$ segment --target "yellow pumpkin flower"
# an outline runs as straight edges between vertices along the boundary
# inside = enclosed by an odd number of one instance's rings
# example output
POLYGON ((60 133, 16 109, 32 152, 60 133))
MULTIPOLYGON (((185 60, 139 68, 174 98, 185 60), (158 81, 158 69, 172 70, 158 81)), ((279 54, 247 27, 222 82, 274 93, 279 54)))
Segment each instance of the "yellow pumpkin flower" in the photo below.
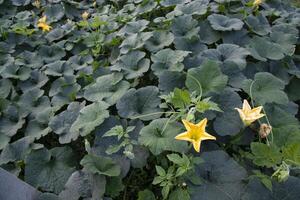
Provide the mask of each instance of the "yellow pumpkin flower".
POLYGON ((262 5, 262 0, 256 0, 253 2, 253 6, 256 7, 260 5, 261 3, 262 5))
POLYGON ((38 25, 37 23, 38 28, 41 28, 43 32, 47 31, 47 32, 51 30, 53 28, 51 26, 46 23, 47 18, 48 17, 44 16, 38 20, 38 25))
POLYGON ((182 120, 183 123, 187 131, 176 136, 175 139, 180 140, 188 141, 192 143, 194 148, 197 152, 200 152, 200 147, 202 139, 203 140, 216 140, 216 137, 213 136, 209 134, 205 131, 205 129, 207 122, 207 118, 206 118, 197 123, 198 124, 194 124, 186 120, 182 120))
POLYGON ((87 20, 88 16, 89 18, 89 13, 86 11, 81 14, 83 15, 81 15, 83 20, 87 20))
POLYGON ((261 114, 262 106, 257 107, 252 109, 247 100, 244 100, 242 109, 238 108, 235 108, 239 113, 241 119, 245 125, 245 126, 249 126, 252 123, 258 119, 259 119, 265 116, 264 114, 261 114))

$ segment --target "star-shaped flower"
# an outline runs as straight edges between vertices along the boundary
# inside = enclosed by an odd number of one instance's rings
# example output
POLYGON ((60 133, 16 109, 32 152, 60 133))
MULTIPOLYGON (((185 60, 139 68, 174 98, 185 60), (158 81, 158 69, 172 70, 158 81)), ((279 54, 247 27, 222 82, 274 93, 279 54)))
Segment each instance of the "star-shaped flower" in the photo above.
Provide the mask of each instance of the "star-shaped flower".
POLYGON ((213 136, 209 134, 205 131, 205 129, 207 122, 207 118, 206 118, 197 123, 198 124, 194 124, 186 120, 182 120, 183 123, 187 131, 176 136, 175 139, 180 140, 188 141, 192 143, 194 148, 197 152, 200 152, 200 147, 202 139, 203 140, 216 140, 216 137, 213 136))
POLYGON ((245 125, 246 126, 248 126, 255 121, 260 118, 266 116, 263 114, 261 114, 262 106, 257 107, 252 109, 247 100, 244 100, 242 109, 238 108, 235 108, 239 113, 241 119, 245 125))
POLYGON ((47 31, 47 32, 51 30, 53 28, 51 26, 46 23, 47 18, 48 17, 44 16, 38 20, 38 25, 37 23, 38 28, 41 28, 43 32, 47 31))

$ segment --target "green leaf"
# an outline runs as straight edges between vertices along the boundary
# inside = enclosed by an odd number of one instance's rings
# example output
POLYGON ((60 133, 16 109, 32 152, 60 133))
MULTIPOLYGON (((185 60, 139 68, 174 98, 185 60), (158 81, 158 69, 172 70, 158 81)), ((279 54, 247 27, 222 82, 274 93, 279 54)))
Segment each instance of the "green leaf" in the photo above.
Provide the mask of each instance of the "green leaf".
POLYGON ((146 121, 159 117, 162 114, 153 114, 161 111, 158 107, 160 103, 160 99, 158 97, 159 92, 157 87, 152 86, 146 86, 148 87, 144 87, 137 90, 135 89, 131 89, 126 92, 119 100, 116 105, 118 112, 119 115, 124 118, 131 118, 131 119, 136 117, 146 121))
POLYGON ((269 146, 263 143, 253 142, 251 144, 251 151, 253 155, 253 157, 252 158, 254 163, 259 166, 272 167, 280 163, 281 163, 282 157, 282 156, 279 150, 276 146, 273 145, 269 146))
POLYGON ((248 15, 245 21, 245 23, 252 29, 250 30, 257 34, 262 36, 266 35, 271 32, 271 27, 267 19, 264 15, 260 13, 258 16, 248 15))
POLYGON ((71 148, 67 147, 56 147, 49 151, 45 148, 31 152, 27 157, 25 161, 25 181, 28 183, 45 191, 53 192, 57 194, 63 190, 64 186, 68 179, 75 169, 73 166, 74 159, 71 148))
POLYGON ((166 172, 161 166, 157 166, 156 164, 155 169, 156 167, 156 171, 158 175, 163 177, 166 176, 166 172))
POLYGON ((197 94, 202 94, 205 96, 209 94, 211 92, 219 92, 224 89, 227 83, 228 79, 228 77, 222 73, 217 63, 216 63, 212 61, 207 61, 200 66, 196 68, 189 69, 187 74, 187 78, 185 83, 188 89, 192 92, 197 92, 197 94))
POLYGON ((150 64, 150 60, 146 58, 144 58, 146 54, 144 52, 140 51, 130 51, 130 52, 124 55, 119 58, 117 63, 111 67, 111 69, 117 71, 121 71, 125 74, 125 78, 128 79, 135 79, 133 78, 141 77, 144 73, 148 71, 150 64))
POLYGON ((164 71, 159 77, 159 84, 158 86, 160 90, 162 90, 167 93, 172 92, 176 87, 179 88, 183 88, 184 86, 185 78, 186 80, 185 74, 181 73, 182 72, 170 71, 164 71))
POLYGON ((57 21, 61 19, 64 15, 65 14, 63 5, 61 4, 48 4, 45 8, 45 15, 46 15, 48 20, 55 21, 57 21))
MULTIPOLYGON (((291 125, 287 125, 279 128, 273 128, 274 142, 279 148, 281 148, 289 145, 295 142, 300 142, 300 131, 299 126, 291 125)), ((285 117, 284 115, 283 117, 285 117)))
POLYGON ((219 108, 218 104, 214 103, 215 102, 210 101, 210 98, 206 98, 202 100, 198 102, 197 101, 196 107, 197 111, 203 113, 208 110, 216 111, 220 112, 224 112, 219 108))
POLYGON ((147 189, 144 190, 139 192, 138 195, 138 200, 156 200, 155 196, 152 191, 151 191, 147 189))
POLYGON ((259 180, 255 179, 250 180, 249 184, 248 184, 244 193, 241 199, 243 200, 256 199, 267 199, 286 200, 290 200, 297 199, 300 195, 300 179, 292 176, 290 176, 288 180, 282 183, 279 183, 275 181, 273 183, 273 192, 269 191, 265 186, 261 184, 259 180))
POLYGON ((98 199, 98 198, 103 196, 105 192, 106 179, 105 176, 101 175, 91 174, 86 172, 80 171, 75 171, 69 178, 66 184, 65 183, 65 188, 59 195, 60 199, 65 200, 77 200, 81 197, 85 198, 90 197, 93 199, 98 199))
POLYGON ((103 123, 104 120, 108 117, 109 117, 109 113, 106 109, 110 106, 104 102, 100 101, 89 105, 83 108, 79 111, 79 115, 76 120, 72 125, 70 128, 70 132, 73 132, 78 135, 85 136, 92 132, 96 127, 103 123))
POLYGON ((162 6, 166 7, 175 5, 180 4, 186 2, 183 0, 161 0, 160 3, 162 6))
POLYGON ((85 155, 83 159, 80 162, 80 163, 84 168, 84 170, 89 172, 95 174, 110 176, 119 176, 121 171, 120 166, 114 161, 111 158, 107 157, 99 156, 92 154, 87 154, 89 155, 85 155))
POLYGON ((209 20, 204 20, 206 21, 200 21, 199 24, 200 28, 201 26, 201 31, 199 33, 201 42, 204 42, 206 44, 212 44, 216 42, 221 38, 221 34, 213 29, 211 27, 208 21, 209 20))
POLYGON ((287 24, 283 23, 281 24, 277 24, 273 26, 272 25, 272 30, 270 36, 271 40, 276 43, 279 44, 283 51, 286 55, 291 56, 295 53, 297 41, 298 41, 299 33, 298 29, 293 25, 291 24, 287 24))
POLYGON ((269 41, 269 39, 264 37, 262 37, 254 36, 250 42, 248 49, 251 53, 251 54, 255 59, 263 61, 267 61, 267 59, 275 60, 279 60, 283 58, 284 58, 284 52, 280 45, 276 43, 269 41))
POLYGON ((181 126, 179 126, 179 124, 172 122, 174 123, 167 123, 169 119, 157 119, 152 121, 149 125, 145 126, 140 132, 139 143, 149 148, 151 152, 155 155, 157 155, 167 150, 170 151, 181 152, 186 152, 188 148, 187 143, 183 141, 179 141, 174 139, 176 135, 182 132, 181 126))
POLYGON ((175 88, 172 96, 171 101, 175 108, 184 108, 190 105, 191 101, 191 98, 189 92, 187 90, 183 90, 181 89, 175 88))
POLYGON ((174 35, 172 33, 164 31, 158 30, 154 32, 151 38, 145 42, 145 48, 149 50, 151 52, 156 52, 162 49, 167 46, 171 45, 174 39, 174 35))
POLYGON ((0 133, 0 150, 1 150, 6 147, 10 140, 10 137, 7 136, 2 133, 0 133))
POLYGON ((105 133, 102 137, 118 136, 124 133, 124 130, 122 126, 120 125, 116 125, 118 126, 115 126, 105 133))
POLYGON ((185 4, 179 4, 176 6, 175 11, 178 11, 184 14, 189 15, 204 15, 207 11, 209 3, 209 1, 207 0, 203 0, 199 1, 191 1, 185 4))
POLYGON ((60 47, 56 45, 50 46, 48 46, 44 45, 40 47, 39 52, 40 55, 46 63, 50 63, 53 62, 58 61, 67 54, 66 53, 61 47, 60 47))
POLYGON ((182 157, 177 154, 168 154, 167 157, 170 161, 180 166, 189 165, 189 163, 185 163, 185 161, 182 157))
POLYGON ((191 199, 189 194, 187 190, 186 189, 178 188, 177 189, 171 192, 168 199, 171 200, 189 200, 191 199))
POLYGON ((24 137, 14 142, 7 145, 2 151, 0 157, 0 165, 5 164, 9 162, 19 161, 24 160, 25 156, 31 151, 30 144, 33 143, 33 139, 30 137, 24 137))
POLYGON ((267 103, 273 103, 284 104, 288 103, 288 98, 286 94, 283 90, 285 86, 284 82, 273 75, 267 72, 260 72, 256 73, 254 78, 254 82, 251 80, 245 80, 242 85, 242 89, 248 93, 248 95, 252 97, 254 101, 256 101, 259 105, 263 105, 267 103))
POLYGON ((128 89, 129 89, 130 85, 127 81, 122 81, 123 76, 121 75, 123 74, 116 73, 112 73, 114 74, 110 74, 102 76, 96 79, 96 82, 93 84, 89 84, 86 88, 85 86, 84 96, 87 100, 92 101, 94 102, 103 100, 104 101, 111 105, 115 104, 119 98, 123 96, 128 89))
POLYGON ((116 177, 107 177, 106 179, 107 181, 105 195, 107 195, 111 197, 115 197, 119 196, 120 192, 123 191, 125 186, 123 185, 122 181, 122 177, 118 176, 116 177))
POLYGON ((247 176, 246 170, 242 167, 232 158, 228 154, 223 151, 218 150, 216 151, 204 152, 201 156, 205 162, 199 165, 199 168, 197 168, 197 175, 202 177, 205 182, 199 186, 193 185, 192 184, 188 186, 190 195, 192 200, 227 200, 240 199, 240 197, 243 193, 244 186, 244 180, 247 176))
POLYGON ((12 0, 10 1, 14 4, 12 5, 19 6, 25 6, 29 4, 30 2, 30 0, 12 0))
POLYGON ((72 140, 76 140, 79 135, 75 133, 70 131, 70 129, 72 125, 76 120, 79 115, 79 111, 83 108, 85 103, 78 104, 80 103, 78 102, 72 102, 72 103, 68 105, 67 110, 64 111, 52 118, 49 123, 49 127, 57 134, 59 135, 59 142, 62 144, 68 143, 72 141, 72 140))
POLYGON ((197 26, 198 24, 197 20, 193 19, 194 18, 190 15, 183 15, 178 17, 177 17, 173 20, 171 29, 175 37, 184 37, 188 39, 196 38, 199 37, 198 34, 200 27, 197 26))
POLYGON ((295 101, 300 100, 300 92, 299 87, 300 83, 300 79, 294 77, 294 78, 291 79, 289 83, 286 87, 286 92, 290 100, 295 101))
POLYGON ((130 35, 124 40, 120 46, 120 52, 123 54, 129 54, 131 53, 130 50, 136 50, 141 48, 145 45, 146 41, 152 37, 152 32, 140 32, 142 33, 137 33, 130 35))
POLYGON ((211 60, 214 60, 225 65, 230 65, 235 64, 238 68, 243 69, 246 67, 246 56, 250 54, 250 52, 244 48, 237 46, 239 45, 229 44, 221 44, 215 49, 210 49, 203 51, 203 52, 202 56, 211 60))
POLYGON ((223 31, 229 31, 236 30, 234 31, 240 30, 242 29, 244 24, 240 19, 236 18, 230 18, 224 15, 217 14, 213 14, 209 16, 207 18, 211 25, 214 30, 223 31))
POLYGON ((184 59, 190 52, 186 51, 176 50, 172 50, 168 48, 159 51, 151 56, 151 59, 153 63, 151 66, 151 68, 154 72, 154 74, 158 76, 162 74, 165 71, 181 71, 184 69, 184 65, 182 63, 184 59))
POLYGON ((145 29, 146 29, 148 24, 149 24, 149 21, 145 20, 140 20, 136 21, 132 21, 127 23, 119 32, 120 35, 123 35, 128 34, 128 35, 136 33, 141 32, 145 29))
POLYGON ((293 143, 295 144, 290 144, 287 146, 283 147, 282 151, 283 155, 283 158, 288 165, 293 165, 300 166, 300 144, 298 143, 293 143))

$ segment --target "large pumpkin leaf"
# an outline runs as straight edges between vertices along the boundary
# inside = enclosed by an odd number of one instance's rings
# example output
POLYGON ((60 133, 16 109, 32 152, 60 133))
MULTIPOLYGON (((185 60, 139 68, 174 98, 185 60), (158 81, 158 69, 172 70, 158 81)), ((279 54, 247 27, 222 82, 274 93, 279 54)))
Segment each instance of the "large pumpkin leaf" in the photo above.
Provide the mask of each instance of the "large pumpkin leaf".
POLYGON ((217 14, 213 14, 209 16, 207 18, 211 25, 214 30, 223 31, 229 31, 236 30, 234 31, 241 30, 244 24, 240 19, 236 18, 230 18, 224 15, 217 14))
POLYGON ((10 137, 15 135, 19 129, 23 126, 25 122, 24 115, 21 114, 19 110, 16 106, 8 106, 2 113, 0 117, 0 133, 2 134, 10 137))
POLYGON ((211 92, 218 92, 224 89, 227 83, 228 79, 228 77, 222 73, 217 63, 212 61, 208 61, 199 66, 199 67, 188 70, 186 82, 185 83, 188 89, 192 92, 196 92, 200 94, 206 95, 211 92))
POLYGON ((30 152, 30 145, 33 141, 33 139, 29 137, 25 137, 18 140, 15 142, 11 143, 4 148, 1 153, 0 158, 0 165, 5 164, 9 162, 19 161, 24 159, 26 155, 30 152))
POLYGON ((201 157, 205 162, 199 166, 197 171, 199 175, 204 179, 205 183, 199 186, 189 185, 191 200, 206 200, 208 199, 213 200, 217 200, 221 199, 226 200, 240 199, 243 192, 245 186, 243 182, 244 179, 247 178, 247 174, 246 170, 242 167, 235 161, 231 158, 230 158, 228 154, 223 151, 217 150, 218 151, 204 152, 201 157))
POLYGON ((144 52, 138 51, 132 51, 127 54, 120 57, 118 62, 110 68, 113 70, 120 71, 121 71, 125 74, 125 78, 127 79, 131 79, 136 78, 141 76, 146 72, 148 71, 150 64, 150 63, 149 59, 145 58, 144 58, 146 54, 144 52))
POLYGON ((72 102, 72 103, 68 105, 67 110, 64 111, 52 118, 49 123, 49 127, 57 134, 59 135, 59 142, 62 144, 68 143, 72 141, 72 140, 76 140, 79 135, 75 132, 71 132, 70 129, 72 125, 76 120, 79 116, 80 110, 84 108, 84 103, 72 102))
POLYGON ((12 5, 21 6, 25 6, 29 4, 30 2, 30 0, 12 0, 10 1, 14 4, 12 5))
POLYGON ((116 74, 111 74, 99 77, 94 84, 91 84, 86 87, 85 88, 84 96, 87 100, 95 102, 96 101, 100 101, 102 100, 106 102, 111 105, 115 104, 120 97, 122 97, 125 92, 129 89, 130 85, 127 81, 122 81, 123 76, 121 75, 123 74, 114 73, 116 74))
POLYGON ((110 176, 116 176, 120 175, 121 170, 119 165, 110 158, 108 157, 102 157, 92 154, 88 154, 81 160, 80 164, 84 167, 83 169, 88 172, 95 174, 110 176))
POLYGON ((245 21, 247 25, 252 29, 250 30, 257 34, 262 36, 266 35, 271 32, 271 27, 267 19, 264 15, 260 14, 257 16, 249 15, 246 19, 245 21))
POLYGON ((252 56, 257 59, 263 61, 267 61, 267 59, 275 60, 279 60, 283 58, 284 58, 284 52, 280 45, 276 43, 270 41, 268 38, 264 37, 258 37, 256 36, 251 39, 251 40, 248 48, 251 53, 252 56))
POLYGON ((271 40, 276 43, 280 45, 286 55, 292 56, 294 54, 297 42, 299 37, 299 33, 298 29, 294 26, 290 24, 280 24, 273 26, 272 29, 270 36, 271 40))
POLYGON ((120 51, 122 54, 126 54, 131 50, 136 50, 142 48, 147 40, 152 37, 152 32, 140 32, 142 33, 138 33, 130 35, 124 40, 120 46, 120 51))
POLYGON ((208 0, 194 0, 196 1, 192 1, 186 4, 178 4, 175 9, 175 11, 178 11, 184 14, 189 15, 204 15, 207 11, 208 6, 209 2, 208 0))
POLYGON ((71 148, 67 147, 57 147, 50 150, 45 149, 45 148, 31 152, 28 156, 25 161, 26 164, 25 169, 25 181, 34 186, 40 188, 45 191, 53 192, 57 194, 63 190, 64 186, 67 181, 69 177, 75 170, 73 166, 73 162, 74 160, 71 148))
POLYGON ((137 90, 135 89, 131 89, 126 92, 117 103, 118 114, 122 117, 127 118, 133 118, 138 117, 141 119, 146 121, 157 118, 161 115, 160 113, 156 114, 154 114, 160 111, 158 107, 160 103, 160 99, 158 97, 159 92, 157 87, 151 86, 146 86, 148 87, 141 88, 137 90))
POLYGON ((163 152, 163 151, 167 151, 186 152, 188 149, 187 143, 183 141, 179 141, 174 139, 176 135, 184 131, 181 129, 183 128, 176 123, 171 123, 166 119, 156 119, 151 122, 148 126, 146 126, 141 130, 139 139, 139 143, 149 148, 151 152, 155 155, 157 155, 163 152))
POLYGON ((197 20, 193 19, 191 15, 184 15, 174 18, 171 29, 175 37, 185 37, 190 39, 194 37, 198 37, 198 33, 200 29, 200 27, 197 27, 197 20))
POLYGON ((106 109, 110 106, 104 102, 100 101, 99 101, 84 107, 79 111, 79 115, 75 121, 70 128, 70 132, 74 132, 73 133, 78 135, 85 136, 89 134, 90 133, 105 120, 105 118, 109 117, 109 113, 106 109))
POLYGON ((65 186, 65 188, 59 195, 60 199, 65 200, 76 200, 80 199, 80 197, 84 198, 88 198, 97 199, 102 197, 105 192, 106 178, 102 175, 97 175, 89 173, 82 171, 75 171, 69 178, 65 186))
POLYGON ((260 72, 255 74, 254 80, 245 80, 242 86, 243 90, 247 92, 258 104, 263 105, 267 103, 272 103, 272 102, 280 104, 285 104, 288 102, 288 98, 286 94, 283 90, 285 86, 285 83, 276 77, 271 74, 267 72, 260 72))
POLYGON ((225 90, 221 92, 217 95, 213 96, 212 101, 217 103, 220 108, 223 112, 218 112, 216 116, 216 118, 213 124, 214 129, 218 134, 219 135, 223 136, 228 135, 235 135, 239 133, 243 127, 244 126, 237 111, 234 109, 241 107, 241 100, 238 94, 232 90, 228 88, 225 89, 225 90))
POLYGON ((149 51, 154 52, 155 52, 162 49, 163 47, 168 46, 173 42, 174 38, 173 34, 169 32, 163 31, 155 31, 150 39, 146 41, 145 46, 149 51))
POLYGON ((210 49, 203 51, 203 52, 202 56, 208 58, 208 59, 217 61, 220 63, 224 63, 224 65, 230 65, 234 64, 240 68, 242 69, 246 67, 246 56, 250 54, 247 50, 243 48, 233 44, 222 44, 218 46, 217 49, 210 49))
POLYGON ((300 182, 299 178, 292 176, 290 176, 287 181, 280 183, 274 181, 273 183, 272 192, 265 187, 258 179, 251 179, 248 184, 246 188, 245 193, 243 194, 241 199, 244 200, 260 199, 265 200, 271 199, 282 200, 291 200, 299 198, 300 194, 300 182))
POLYGON ((184 64, 183 66, 182 62, 184 59, 189 53, 190 52, 178 50, 172 50, 168 48, 166 49, 161 50, 155 54, 154 53, 151 57, 151 59, 153 63, 151 66, 151 68, 154 72, 155 75, 159 76, 162 72, 167 71, 182 71, 184 68, 184 64))

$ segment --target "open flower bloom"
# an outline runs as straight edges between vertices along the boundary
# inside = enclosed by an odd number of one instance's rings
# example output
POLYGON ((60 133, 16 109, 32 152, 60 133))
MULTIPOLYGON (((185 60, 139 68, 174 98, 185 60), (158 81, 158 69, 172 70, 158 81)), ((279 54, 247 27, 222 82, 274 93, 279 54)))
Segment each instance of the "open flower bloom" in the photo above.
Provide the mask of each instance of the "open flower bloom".
POLYGON ((260 5, 261 3, 262 5, 262 0, 256 0, 253 2, 253 6, 256 7, 260 5))
POLYGON ((244 100, 242 109, 238 108, 235 108, 239 113, 241 119, 245 125, 245 126, 249 126, 252 123, 258 119, 265 116, 264 114, 261 114, 262 106, 257 107, 252 109, 251 108, 247 100, 244 100))
POLYGON ((187 131, 176 136, 175 139, 180 140, 188 141, 192 143, 194 148, 197 152, 200 152, 200 147, 202 139, 203 140, 216 140, 216 137, 213 136, 204 131, 207 123, 207 118, 205 118, 198 123, 196 124, 191 123, 186 120, 182 120, 183 123, 187 131))
POLYGON ((39 28, 43 29, 41 30, 45 32, 46 30, 48 32, 49 31, 53 28, 52 27, 46 23, 46 18, 47 20, 46 16, 44 16, 38 20, 38 25, 37 23, 38 28, 39 28))

